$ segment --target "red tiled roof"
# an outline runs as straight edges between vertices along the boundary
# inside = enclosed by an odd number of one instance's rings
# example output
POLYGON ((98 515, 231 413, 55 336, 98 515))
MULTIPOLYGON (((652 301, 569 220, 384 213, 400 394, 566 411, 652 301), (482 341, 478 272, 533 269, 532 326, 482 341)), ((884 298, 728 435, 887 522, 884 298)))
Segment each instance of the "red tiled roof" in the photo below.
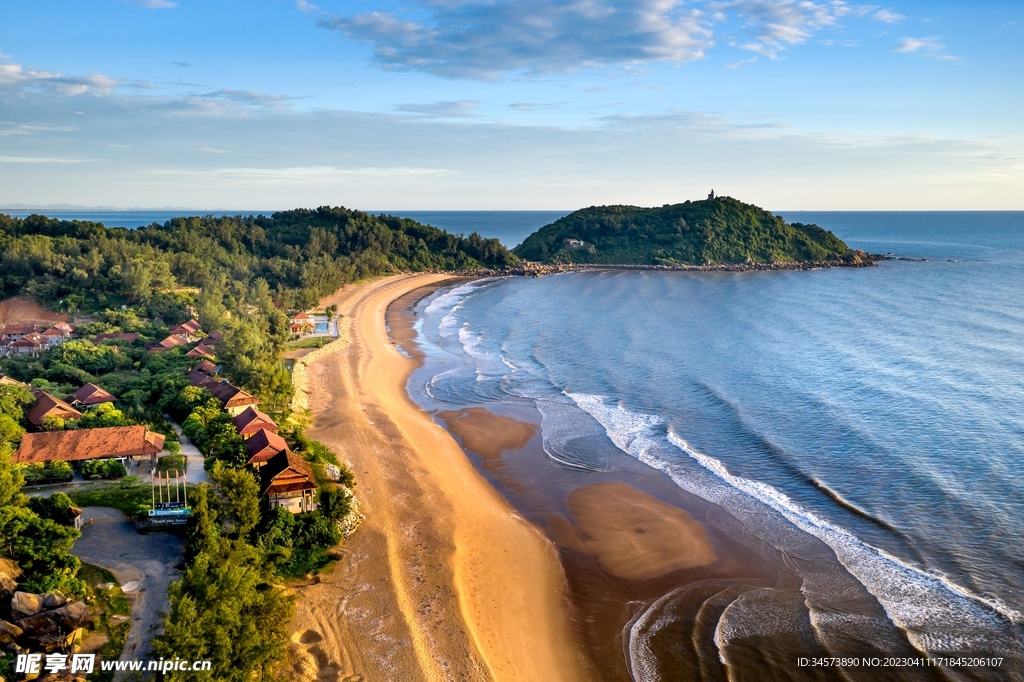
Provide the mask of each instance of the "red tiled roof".
POLYGON ((198 371, 210 375, 216 373, 217 368, 215 364, 209 361, 204 359, 194 366, 191 371, 198 371))
POLYGON ((82 417, 83 414, 64 401, 44 391, 39 391, 35 403, 28 411, 26 417, 28 421, 37 427, 41 426, 44 419, 49 416, 59 417, 65 420, 69 419, 76 420, 82 417))
POLYGON ((37 333, 31 333, 24 336, 20 339, 12 342, 8 345, 18 347, 35 347, 46 344, 46 339, 41 335, 37 333))
POLYGON ((306 321, 311 319, 309 315, 304 312, 299 312, 291 318, 293 322, 294 321, 306 321))
POLYGON ((197 320, 192 319, 184 323, 175 326, 170 329, 170 333, 173 335, 191 335, 201 330, 201 325, 197 320))
POLYGON ((107 402, 113 402, 117 399, 111 394, 102 388, 92 383, 87 383, 79 389, 73 395, 73 402, 84 405, 94 405, 107 402))
POLYGON ((300 456, 288 450, 286 450, 272 457, 262 469, 261 474, 263 485, 263 494, 267 495, 306 490, 313 490, 318 487, 313 471, 307 462, 300 456))
POLYGON ((29 334, 46 328, 41 325, 30 323, 13 323, 2 326, 2 333, 10 335, 22 335, 29 334))
POLYGON ((248 406, 245 410, 234 417, 232 421, 236 429, 240 435, 245 435, 254 434, 261 429, 265 429, 276 433, 279 430, 276 424, 269 416, 252 406, 248 406))
POLYGON ((247 464, 251 465, 265 462, 281 452, 288 450, 287 442, 280 436, 265 429, 259 429, 255 434, 245 441, 248 457, 247 464))
POLYGON ((176 335, 172 335, 167 337, 150 349, 150 352, 159 352, 172 349, 178 346, 188 343, 183 337, 176 335))
POLYGON ((2 373, 0 373, 0 385, 15 385, 24 387, 28 388, 29 385, 9 377, 2 373))
POLYGON ((208 344, 212 344, 221 341, 223 338, 223 334, 218 331, 212 331, 207 337, 203 339, 202 343, 208 344))
POLYGON ((224 408, 259 404, 259 399, 226 381, 218 382, 211 381, 200 385, 212 393, 221 403, 224 408))
POLYGON ((162 434, 148 431, 147 426, 114 427, 24 434, 18 451, 11 459, 17 463, 36 463, 52 461, 77 461, 102 458, 136 456, 155 454, 163 450, 165 438, 162 434))
POLYGON ((186 357, 201 357, 209 359, 214 357, 214 355, 211 351, 208 346, 201 343, 186 353, 186 357))

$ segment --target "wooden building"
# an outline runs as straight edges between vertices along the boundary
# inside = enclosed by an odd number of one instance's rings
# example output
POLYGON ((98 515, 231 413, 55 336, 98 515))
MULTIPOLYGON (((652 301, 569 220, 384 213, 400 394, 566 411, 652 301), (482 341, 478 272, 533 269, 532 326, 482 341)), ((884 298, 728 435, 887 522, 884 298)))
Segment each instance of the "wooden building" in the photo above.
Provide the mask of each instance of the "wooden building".
POLYGON ((263 494, 268 497, 271 509, 283 507, 294 513, 313 511, 317 508, 316 495, 318 487, 312 468, 303 458, 288 449, 271 458, 260 470, 263 490, 263 494))
POLYGON ((248 458, 246 463, 258 469, 262 467, 265 463, 280 453, 289 450, 286 441, 276 433, 263 429, 261 429, 245 441, 248 458))

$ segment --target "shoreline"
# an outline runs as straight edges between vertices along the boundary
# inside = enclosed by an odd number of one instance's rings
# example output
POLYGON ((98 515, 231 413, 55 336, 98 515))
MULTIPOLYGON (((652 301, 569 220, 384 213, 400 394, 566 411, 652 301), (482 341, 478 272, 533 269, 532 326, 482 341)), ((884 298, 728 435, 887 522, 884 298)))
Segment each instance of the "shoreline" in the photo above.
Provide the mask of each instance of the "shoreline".
POLYGON ((365 680, 544 680, 573 682, 590 678, 586 656, 569 629, 567 582, 553 543, 514 510, 474 467, 454 438, 409 399, 405 384, 419 361, 400 352, 385 328, 385 310, 402 296, 452 280, 450 275, 426 274, 388 277, 344 288, 321 303, 336 305, 350 323, 349 344, 307 364, 307 388, 313 421, 308 433, 329 445, 357 473, 357 492, 367 521, 341 548, 341 558, 335 568, 300 588, 303 596, 292 624, 291 658, 296 680, 336 673, 341 678, 358 675, 365 680))

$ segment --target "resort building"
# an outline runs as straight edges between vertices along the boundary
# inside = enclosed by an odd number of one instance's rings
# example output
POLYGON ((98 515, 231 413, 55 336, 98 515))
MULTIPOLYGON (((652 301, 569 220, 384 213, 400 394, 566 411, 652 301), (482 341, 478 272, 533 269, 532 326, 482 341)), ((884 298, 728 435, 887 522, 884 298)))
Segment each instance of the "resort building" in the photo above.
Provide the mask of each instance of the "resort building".
POLYGON ((18 381, 0 372, 0 386, 6 385, 10 385, 19 386, 26 388, 30 388, 28 384, 18 381))
POLYGON ((247 407, 259 404, 259 399, 226 381, 216 382, 218 381, 209 380, 198 385, 210 391, 218 400, 223 408, 233 417, 244 411, 247 407))
POLYGON ((176 335, 170 335, 150 348, 150 352, 163 352, 177 347, 182 345, 186 345, 188 341, 184 336, 176 335))
POLYGON ((36 355, 52 347, 59 345, 71 337, 72 327, 66 323, 60 322, 50 326, 30 323, 17 323, 0 326, 0 356, 7 355, 36 355))
POLYGON ((233 417, 232 422, 240 436, 244 439, 248 439, 259 431, 264 430, 274 433, 278 432, 279 428, 276 424, 269 416, 252 406, 246 407, 242 412, 233 417))
POLYGON ((258 469, 275 456, 288 450, 287 444, 282 437, 266 429, 261 429, 245 441, 248 458, 246 463, 258 469))
POLYGON ((194 341, 198 332, 202 331, 200 323, 196 319, 192 319, 184 323, 175 326, 170 329, 170 334, 176 336, 180 336, 188 342, 194 341))
POLYGON ((58 345, 71 338, 73 328, 65 322, 58 322, 40 333, 45 338, 49 347, 53 347, 58 345))
POLYGON ((303 458, 288 449, 271 458, 260 470, 263 490, 263 494, 268 497, 271 509, 283 507, 294 513, 313 511, 316 507, 316 493, 318 486, 312 468, 303 458))
POLYGON ((79 419, 84 415, 66 402, 44 391, 38 391, 35 402, 26 415, 27 420, 37 428, 42 428, 45 421, 49 418, 61 419, 65 421, 79 419))
POLYGON ((115 397, 104 389, 92 383, 87 383, 75 392, 72 396, 71 404, 74 405, 87 406, 85 407, 116 401, 115 397))
POLYGON ((304 334, 313 331, 314 327, 314 323, 312 318, 304 312, 300 312, 291 318, 290 323, 290 330, 295 334, 304 334))
POLYGON ((192 358, 214 359, 214 355, 210 347, 200 342, 192 349, 186 353, 186 356, 192 358))
POLYGON ((37 355, 50 347, 47 338, 38 333, 33 332, 15 340, 9 343, 9 353, 12 355, 37 355))
POLYGON ((136 426, 100 428, 25 434, 12 460, 16 463, 33 464, 54 461, 77 462, 86 460, 111 458, 120 460, 128 470, 134 458, 149 456, 155 465, 156 457, 163 449, 166 436, 149 430, 145 425, 136 426))

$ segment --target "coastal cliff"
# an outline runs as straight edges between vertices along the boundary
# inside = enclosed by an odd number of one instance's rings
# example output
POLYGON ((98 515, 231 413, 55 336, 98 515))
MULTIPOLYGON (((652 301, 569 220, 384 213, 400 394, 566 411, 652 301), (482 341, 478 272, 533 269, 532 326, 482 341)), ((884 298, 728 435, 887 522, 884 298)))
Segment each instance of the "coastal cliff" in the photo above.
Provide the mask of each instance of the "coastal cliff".
POLYGON ((531 234, 513 251, 520 259, 547 264, 684 267, 688 269, 784 269, 872 264, 876 258, 862 252, 854 252, 834 234, 816 225, 792 224, 762 208, 727 197, 710 197, 705 200, 652 208, 628 206, 604 206, 581 209, 531 234))

